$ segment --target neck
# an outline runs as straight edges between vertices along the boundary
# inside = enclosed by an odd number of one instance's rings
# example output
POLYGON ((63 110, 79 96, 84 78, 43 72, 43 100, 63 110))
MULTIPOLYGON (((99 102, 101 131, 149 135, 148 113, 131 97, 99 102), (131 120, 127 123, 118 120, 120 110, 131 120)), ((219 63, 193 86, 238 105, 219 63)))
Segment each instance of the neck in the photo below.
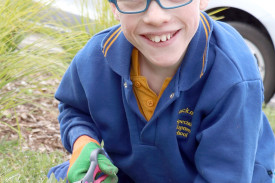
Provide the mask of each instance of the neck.
POLYGON ((160 92, 164 81, 165 81, 166 78, 170 77, 172 78, 176 72, 178 68, 179 64, 175 66, 171 67, 161 67, 154 65, 150 62, 145 60, 143 56, 139 57, 140 71, 140 73, 141 75, 146 77, 148 84, 151 90, 153 90, 158 96, 160 92))

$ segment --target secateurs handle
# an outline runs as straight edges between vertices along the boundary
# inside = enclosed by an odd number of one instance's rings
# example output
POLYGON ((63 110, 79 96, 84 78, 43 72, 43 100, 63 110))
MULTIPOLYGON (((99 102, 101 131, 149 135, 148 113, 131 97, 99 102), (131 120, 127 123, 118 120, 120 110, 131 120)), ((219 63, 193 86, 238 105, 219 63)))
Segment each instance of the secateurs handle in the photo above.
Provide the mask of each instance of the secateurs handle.
POLYGON ((91 152, 90 159, 90 166, 86 174, 82 180, 75 182, 76 183, 95 183, 95 172, 98 167, 97 164, 98 166, 98 159, 97 161, 98 154, 101 154, 106 156, 105 151, 101 148, 97 148, 99 149, 96 149, 91 152))

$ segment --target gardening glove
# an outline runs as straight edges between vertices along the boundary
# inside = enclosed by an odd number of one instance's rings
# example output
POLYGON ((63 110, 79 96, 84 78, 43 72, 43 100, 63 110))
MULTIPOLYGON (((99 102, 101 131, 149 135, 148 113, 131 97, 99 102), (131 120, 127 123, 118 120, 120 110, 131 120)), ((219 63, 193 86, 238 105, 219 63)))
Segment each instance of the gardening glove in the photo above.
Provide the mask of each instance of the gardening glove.
MULTIPOLYGON (((81 180, 86 174, 90 166, 90 156, 92 151, 96 149, 101 148, 99 144, 94 140, 93 142, 83 143, 75 149, 74 145, 74 150, 72 156, 70 160, 70 166, 67 173, 68 181, 71 183, 81 180)), ((117 183, 118 179, 116 175, 118 171, 117 167, 115 167, 107 157, 99 153, 98 158, 98 163, 99 169, 97 168, 96 170, 98 173, 103 172, 106 176, 106 178, 101 182, 104 183, 117 183)))

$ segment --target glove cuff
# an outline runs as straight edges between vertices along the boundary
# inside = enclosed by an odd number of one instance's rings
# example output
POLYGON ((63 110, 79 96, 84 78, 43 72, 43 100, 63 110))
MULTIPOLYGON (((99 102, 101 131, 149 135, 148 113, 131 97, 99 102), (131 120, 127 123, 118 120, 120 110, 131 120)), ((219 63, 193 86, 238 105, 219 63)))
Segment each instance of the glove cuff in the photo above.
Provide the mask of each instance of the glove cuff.
POLYGON ((85 146, 88 145, 90 149, 91 148, 93 149, 100 148, 100 146, 98 142, 92 138, 88 136, 82 136, 80 137, 75 141, 72 155, 69 162, 70 162, 69 169, 68 167, 67 176, 68 174, 68 173, 72 166, 79 156, 85 146))
POLYGON ((94 139, 86 135, 82 135, 84 136, 80 136, 74 143, 73 148, 73 154, 75 150, 76 151, 80 148, 82 149, 84 146, 90 142, 93 142, 99 145, 100 147, 100 144, 94 139))

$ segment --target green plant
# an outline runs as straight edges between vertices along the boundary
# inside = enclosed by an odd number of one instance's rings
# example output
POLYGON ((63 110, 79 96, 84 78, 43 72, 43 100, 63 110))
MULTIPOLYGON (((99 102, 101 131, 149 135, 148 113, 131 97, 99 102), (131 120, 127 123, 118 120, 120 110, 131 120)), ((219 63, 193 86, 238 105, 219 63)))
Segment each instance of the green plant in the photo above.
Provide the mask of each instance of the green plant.
POLYGON ((0 11, 1 14, 0 19, 0 123, 5 125, 16 132, 20 135, 19 125, 15 128, 2 120, 5 117, 16 115, 15 107, 22 104, 28 103, 32 105, 39 105, 36 100, 43 97, 49 97, 53 98, 53 94, 57 86, 50 83, 46 85, 41 83, 45 81, 50 81, 55 79, 60 80, 69 63, 77 52, 98 29, 95 22, 82 16, 82 21, 71 25, 65 25, 62 19, 52 19, 53 15, 57 16, 57 10, 51 9, 51 0, 43 0, 35 2, 31 0, 1 0, 0 11), (21 41, 31 37, 35 39, 23 44, 21 41), (91 27, 95 27, 95 30, 86 31, 87 25, 91 27), (48 92, 43 92, 45 87, 48 92))
MULTIPOLYGON (((75 21, 74 25, 64 25, 64 21, 59 15, 59 20, 56 10, 51 9, 51 0, 35 2, 31 0, 0 0, 1 3, 0 10, 1 15, 0 20, 0 92, 0 112, 13 107, 27 101, 22 95, 28 93, 26 88, 20 86, 16 91, 2 91, 6 86, 15 81, 24 79, 35 85, 27 85, 38 87, 38 83, 33 79, 40 75, 45 75, 46 79, 54 77, 59 79, 63 74, 68 64, 76 53, 87 41, 93 34, 107 27, 116 23, 110 12, 108 1, 101 1, 96 8, 90 11, 98 11, 95 20, 91 20, 83 15, 80 22, 75 21), (35 35, 39 37, 36 40, 22 47, 18 44, 29 35, 35 35), (52 52, 51 49, 58 46, 63 49, 58 52, 52 52), (57 19, 51 19, 52 15, 55 15, 57 19), (56 28, 55 29, 47 27, 49 25, 56 28)), ((80 3, 83 9, 87 4, 88 0, 81 0, 80 3)), ((93 0, 95 4, 98 3, 98 0, 93 0)))
POLYGON ((271 107, 263 106, 263 110, 267 117, 273 130, 274 134, 275 134, 275 108, 273 107, 271 107))
POLYGON ((112 12, 108 1, 106 0, 93 0, 95 4, 96 3, 100 5, 96 6, 95 11, 97 12, 95 20, 97 27, 95 30, 95 31, 99 31, 103 29, 105 29, 119 23, 114 17, 112 12))
POLYGON ((4 139, 0 141, 0 182, 3 183, 26 182, 47 182, 47 178, 46 176, 48 171, 51 167, 64 161, 65 158, 64 153, 56 151, 51 153, 41 152, 36 152, 28 150, 27 151, 23 151, 18 144, 18 141, 5 141, 4 139))
POLYGON ((207 13, 209 14, 207 15, 211 16, 214 20, 221 20, 225 17, 223 16, 217 16, 217 14, 229 8, 220 8, 215 10, 207 13))
POLYGON ((65 68, 65 66, 60 59, 61 57, 54 56, 54 54, 50 54, 37 44, 42 41, 38 39, 22 48, 19 47, 20 42, 27 36, 44 29, 49 29, 38 23, 42 20, 43 16, 36 16, 39 12, 49 7, 49 4, 33 2, 32 0, 1 0, 0 11, 1 14, 0 19, 0 119, 5 115, 5 111, 11 109, 20 104, 27 102, 33 102, 27 97, 31 95, 34 99, 36 95, 30 90, 32 86, 38 90, 40 87, 36 78, 43 75, 45 79, 59 76, 60 78, 65 68), (14 84, 20 80, 28 84, 28 86, 19 83, 14 84))

